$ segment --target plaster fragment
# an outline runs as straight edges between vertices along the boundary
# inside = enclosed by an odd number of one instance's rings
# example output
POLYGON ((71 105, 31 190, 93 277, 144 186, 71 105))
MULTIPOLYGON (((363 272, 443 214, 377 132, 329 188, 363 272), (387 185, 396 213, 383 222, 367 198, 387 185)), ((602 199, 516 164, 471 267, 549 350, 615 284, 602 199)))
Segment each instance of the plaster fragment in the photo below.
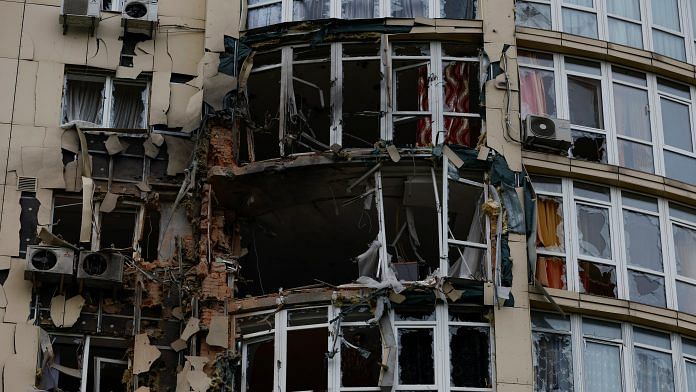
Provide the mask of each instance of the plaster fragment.
POLYGON ((149 371, 150 368, 153 362, 159 358, 161 354, 160 350, 150 344, 149 339, 146 333, 135 335, 133 369, 132 370, 133 374, 140 374, 149 371))

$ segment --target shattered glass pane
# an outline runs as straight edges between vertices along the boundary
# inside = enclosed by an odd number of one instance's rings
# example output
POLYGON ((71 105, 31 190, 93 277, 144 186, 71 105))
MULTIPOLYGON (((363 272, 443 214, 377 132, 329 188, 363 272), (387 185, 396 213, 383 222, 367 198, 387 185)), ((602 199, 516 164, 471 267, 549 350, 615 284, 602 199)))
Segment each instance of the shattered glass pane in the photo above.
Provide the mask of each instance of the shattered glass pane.
POLYGON ((274 314, 270 313, 266 314, 262 314, 249 316, 241 318, 237 318, 237 329, 239 330, 241 335, 245 335, 254 333, 259 332, 271 332, 274 328, 274 320, 275 322, 274 314))
POLYGON ((672 225, 677 271, 679 275, 694 279, 696 279, 696 230, 675 224, 672 225))
POLYGON ((576 204, 577 214, 578 235, 580 254, 607 259, 612 259, 611 239, 609 224, 609 212, 607 208, 591 206, 578 203, 576 204))
POLYGON ((533 360, 535 379, 535 392, 548 392, 569 391, 573 391, 573 376, 571 336, 551 333, 533 332, 532 336, 533 342, 533 349, 534 355, 533 360))
POLYGON ((542 312, 532 312, 531 319, 532 324, 533 328, 538 328, 549 329, 557 331, 561 331, 570 332, 571 327, 570 324, 570 318, 555 314, 542 312))
POLYGON ((486 249, 471 247, 450 245, 448 253, 449 263, 448 276, 469 279, 482 280, 486 278, 486 249))
POLYGON ((563 206, 561 197, 546 196, 538 195, 537 200, 537 249, 542 250, 558 252, 565 252, 565 243, 563 217, 563 206))
POLYGON ((624 210, 623 215, 625 234, 625 243, 627 264, 644 267, 656 271, 661 271, 663 270, 660 228, 659 217, 624 210))
POLYGON ((612 266, 584 261, 578 261, 579 272, 579 276, 581 284, 580 292, 585 293, 615 298, 617 297, 617 285, 616 268, 612 266))
POLYGON ((274 367, 274 340, 272 336, 268 336, 252 343, 246 344, 246 361, 244 364, 246 368, 246 392, 256 391, 267 392, 273 391, 274 367))
POLYGON ((138 182, 142 179, 143 173, 144 158, 140 157, 136 158, 119 155, 113 157, 113 170, 112 179, 116 181, 138 182))
POLYGON ((293 330, 287 331, 287 358, 286 385, 284 390, 291 391, 326 391, 328 378, 327 373, 328 369, 327 367, 326 354, 328 347, 328 328, 293 330))
MULTIPOLYGON (((247 90, 249 118, 244 119, 247 131, 252 135, 251 147, 255 156, 255 160, 259 161, 279 157, 279 130, 280 86, 281 72, 280 68, 275 68, 258 72, 252 72, 249 77, 247 90)), ((241 145, 247 145, 249 140, 240 140, 241 145)))
POLYGON ((373 318, 373 315, 368 304, 363 306, 351 307, 341 310, 342 320, 344 322, 362 322, 367 321, 373 318))
POLYGON ((519 71, 520 85, 520 94, 521 112, 522 118, 526 118, 529 114, 538 115, 544 115, 554 117, 557 115, 554 71, 520 67, 519 71))
POLYGON ((100 226, 101 230, 100 235, 100 249, 112 248, 117 249, 127 249, 132 248, 134 237, 134 230, 137 218, 137 212, 133 209, 129 210, 123 209, 118 209, 108 213, 101 214, 101 219, 100 226))
POLYGON ((480 204, 483 203, 483 197, 484 191, 482 187, 466 184, 458 181, 450 180, 448 183, 448 196, 447 200, 448 206, 448 232, 449 238, 477 243, 485 243, 485 239, 483 235, 483 230, 485 222, 480 211, 480 204))
POLYGON ((692 314, 696 314, 696 301, 693 299, 696 298, 696 286, 680 281, 676 281, 677 291, 678 307, 680 311, 692 314))
POLYGON ((429 114, 426 116, 393 116, 393 129, 392 142, 398 147, 407 147, 426 146, 432 144, 432 120, 429 114))
POLYGON ((398 349, 399 383, 403 385, 411 385, 420 384, 431 385, 435 384, 433 339, 434 331, 430 328, 398 328, 398 349))
POLYGON ((621 351, 619 346, 599 343, 589 341, 585 341, 584 352, 584 372, 585 390, 596 392, 612 392, 622 389, 622 378, 621 351))
POLYGON ((288 319, 287 323, 289 327, 319 324, 327 323, 328 319, 326 307, 319 307, 317 308, 313 308, 290 310, 286 313, 288 319))
POLYGON ((143 101, 143 94, 148 86, 144 84, 120 81, 114 81, 113 86, 113 102, 111 110, 111 126, 115 128, 124 129, 135 129, 146 128, 145 107, 143 101))
POLYGON ((458 322, 478 322, 489 323, 489 314, 486 312, 482 312, 479 308, 475 308, 464 306, 449 305, 448 308, 449 321, 458 322))
POLYGON ((674 377, 673 372, 672 359, 670 354, 654 351, 639 347, 635 347, 634 366, 635 382, 636 392, 674 392, 674 377))
POLYGON ((481 327, 449 326, 450 340, 450 378, 451 386, 459 387, 490 388, 492 385, 490 371, 490 343, 489 328, 481 327))
POLYGON ((629 289, 630 299, 637 302, 660 307, 666 307, 665 286, 664 278, 656 275, 648 274, 636 271, 629 270, 629 289))
POLYGON ((104 81, 99 81, 77 80, 68 78, 66 82, 66 88, 65 95, 63 99, 63 123, 79 120, 99 125, 102 123, 102 113, 104 81))
POLYGON ((342 335, 345 341, 342 345, 341 352, 341 385, 344 387, 377 387, 381 368, 382 354, 381 337, 379 327, 375 325, 376 326, 342 327, 342 335))
POLYGON ((565 258, 561 257, 537 255, 536 274, 536 279, 545 287, 557 289, 567 289, 566 270, 565 258))
MULTIPOLYGON (((330 145, 331 111, 331 83, 330 79, 331 65, 330 60, 310 63, 293 64, 293 77, 294 105, 296 113, 291 113, 289 120, 290 133, 286 141, 290 145, 288 153, 298 153, 312 151, 325 151, 329 149, 330 145)), ((321 55, 321 53, 314 53, 314 55, 321 55)), ((304 53, 311 56, 312 54, 304 53)))
POLYGON ((395 111, 404 111, 429 112, 429 104, 430 66, 430 62, 427 58, 422 60, 397 60, 393 61, 395 91, 394 108, 395 111))
POLYGON ((570 152, 570 157, 594 162, 607 163, 608 161, 606 142, 606 135, 600 133, 580 131, 573 129, 571 131, 571 135, 573 142, 570 152))
POLYGON ((430 56, 430 46, 428 43, 410 42, 396 42, 392 44, 393 56, 430 56))
POLYGON ((523 1, 518 1, 516 4, 516 24, 520 26, 550 30, 552 26, 551 17, 551 8, 550 4, 542 4, 523 1))

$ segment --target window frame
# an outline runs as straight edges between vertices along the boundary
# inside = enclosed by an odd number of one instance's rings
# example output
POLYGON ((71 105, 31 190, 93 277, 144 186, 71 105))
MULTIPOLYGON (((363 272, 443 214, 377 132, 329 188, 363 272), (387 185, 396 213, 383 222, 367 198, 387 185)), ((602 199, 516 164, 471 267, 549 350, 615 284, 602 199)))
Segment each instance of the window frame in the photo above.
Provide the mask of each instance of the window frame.
POLYGON ((143 114, 143 128, 134 128, 147 132, 149 128, 149 105, 151 86, 151 82, 148 78, 128 79, 116 78, 114 74, 75 70, 67 69, 64 76, 64 85, 62 94, 61 111, 61 122, 62 124, 65 101, 65 95, 67 91, 67 80, 74 80, 98 82, 103 82, 102 111, 101 122, 100 126, 90 127, 86 129, 121 129, 112 127, 111 111, 112 111, 114 100, 113 92, 115 83, 120 83, 136 85, 143 85, 145 89, 142 94, 143 114))

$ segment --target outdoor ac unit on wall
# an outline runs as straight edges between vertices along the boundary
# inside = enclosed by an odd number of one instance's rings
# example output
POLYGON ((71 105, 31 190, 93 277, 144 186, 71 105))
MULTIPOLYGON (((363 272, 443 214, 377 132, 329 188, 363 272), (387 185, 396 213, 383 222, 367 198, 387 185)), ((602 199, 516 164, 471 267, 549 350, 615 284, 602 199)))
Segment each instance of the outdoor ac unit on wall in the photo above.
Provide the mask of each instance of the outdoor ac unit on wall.
POLYGON ((570 125, 569 121, 550 117, 534 115, 528 115, 524 122, 525 137, 524 142, 525 146, 561 152, 567 152, 572 143, 570 125))
POLYGON ((60 18, 60 22, 63 26, 63 34, 66 34, 68 26, 88 27, 93 34, 94 29, 100 20, 101 0, 62 0, 60 18))
POLYGON ((59 280, 63 278, 72 276, 74 269, 74 253, 73 249, 51 246, 29 246, 26 253, 25 279, 30 280, 34 278, 41 280, 59 280))
POLYGON ((157 1, 147 0, 124 0, 122 12, 122 24, 127 32, 134 29, 137 30, 148 30, 151 32, 158 20, 157 13, 157 1))
POLYGON ((122 282, 123 272, 124 256, 118 253, 84 251, 80 253, 77 268, 77 278, 83 280, 87 286, 94 286, 101 287, 110 286, 114 284, 122 282))

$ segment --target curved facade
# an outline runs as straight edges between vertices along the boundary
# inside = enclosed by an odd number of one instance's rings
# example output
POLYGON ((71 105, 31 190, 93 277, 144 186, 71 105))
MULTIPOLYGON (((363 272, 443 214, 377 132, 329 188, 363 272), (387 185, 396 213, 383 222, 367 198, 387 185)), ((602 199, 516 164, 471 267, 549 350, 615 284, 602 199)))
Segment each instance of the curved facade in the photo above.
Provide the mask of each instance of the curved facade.
POLYGON ((0 213, 0 390, 128 391, 495 391, 499 392, 696 391, 696 85, 696 2, 685 0, 512 0, 494 1, 410 0, 167 0, 137 4, 132 0, 84 4, 70 0, 20 3, 0 0, 0 29, 7 38, 0 46, 0 82, 10 93, 0 104, 0 131, 7 138, 0 167, 2 206, 0 213))

